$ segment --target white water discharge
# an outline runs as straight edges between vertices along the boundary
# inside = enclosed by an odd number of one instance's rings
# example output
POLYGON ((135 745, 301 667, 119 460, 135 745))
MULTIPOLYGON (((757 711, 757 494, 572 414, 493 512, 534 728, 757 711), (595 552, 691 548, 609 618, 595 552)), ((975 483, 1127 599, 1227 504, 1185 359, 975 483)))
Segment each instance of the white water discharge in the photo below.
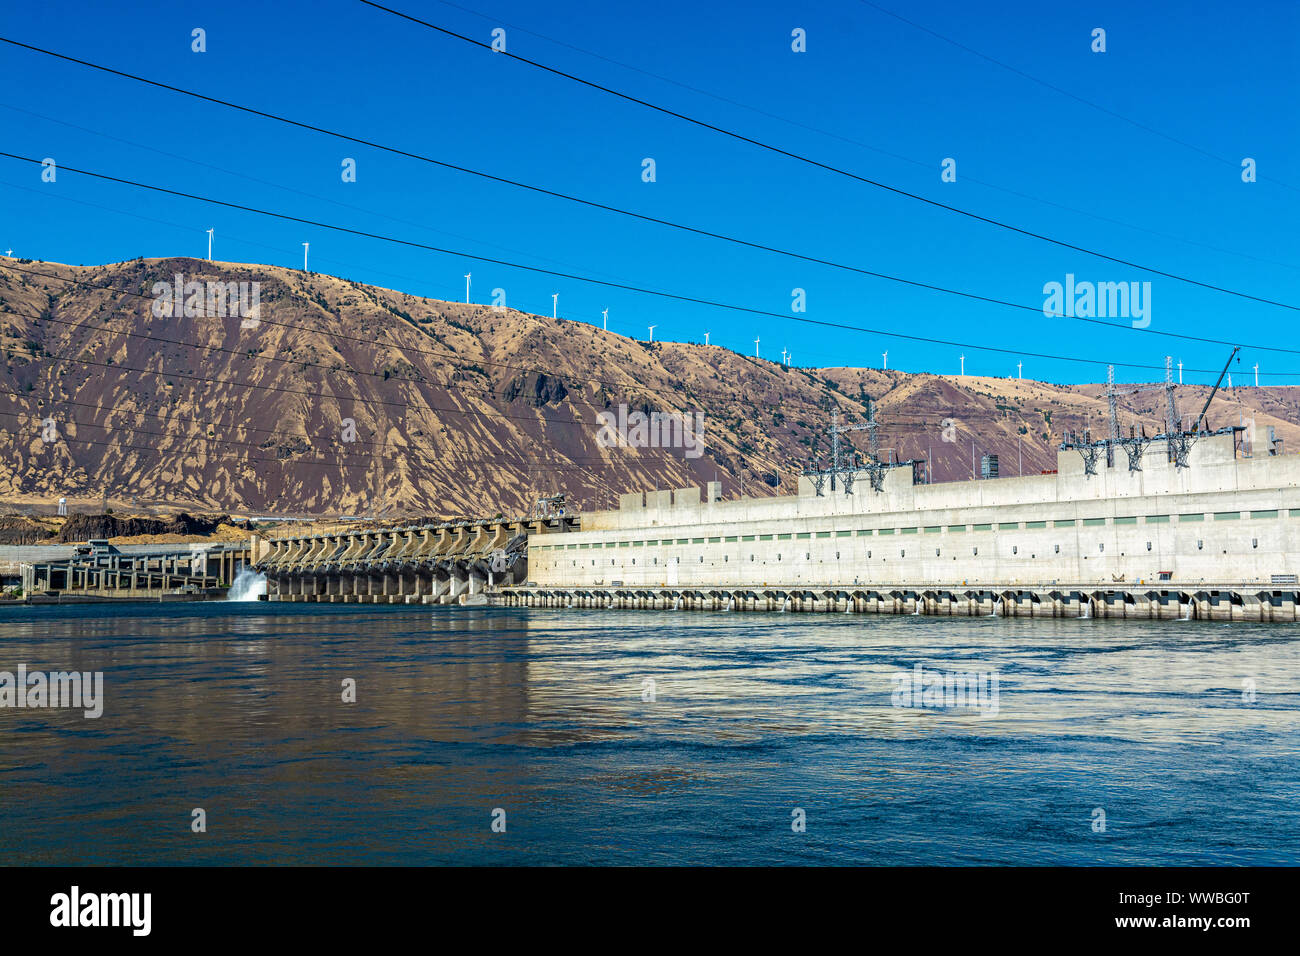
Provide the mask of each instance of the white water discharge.
POLYGON ((267 580, 265 576, 246 567, 241 567, 228 591, 227 601, 256 601, 261 596, 266 594, 267 586, 267 580))

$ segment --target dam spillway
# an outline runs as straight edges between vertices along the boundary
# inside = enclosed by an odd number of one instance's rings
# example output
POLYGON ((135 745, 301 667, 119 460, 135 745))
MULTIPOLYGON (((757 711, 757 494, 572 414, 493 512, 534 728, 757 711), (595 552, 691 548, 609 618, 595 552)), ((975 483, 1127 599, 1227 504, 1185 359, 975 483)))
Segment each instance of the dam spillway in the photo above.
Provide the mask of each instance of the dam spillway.
POLYGON ((528 539, 571 530, 577 519, 559 516, 535 519, 498 519, 339 532, 267 540, 258 545, 253 568, 267 577, 266 600, 374 604, 463 604, 486 603, 488 593, 524 580, 528 539))

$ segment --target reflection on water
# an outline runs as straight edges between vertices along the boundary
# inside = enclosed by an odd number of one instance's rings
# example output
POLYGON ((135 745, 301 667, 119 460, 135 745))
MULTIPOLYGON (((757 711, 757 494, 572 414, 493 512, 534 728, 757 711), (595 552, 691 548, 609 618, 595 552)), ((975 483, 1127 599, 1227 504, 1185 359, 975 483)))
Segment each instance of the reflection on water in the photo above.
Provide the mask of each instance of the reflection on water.
POLYGON ((19 608, 0 610, 0 669, 104 671, 105 714, 88 722, 76 711, 0 709, 0 826, 10 863, 995 863, 1297 863, 1300 715, 1300 634, 1284 625, 896 617, 708 614, 210 603, 178 606, 19 608), (925 671, 993 673, 999 678, 995 713, 890 706, 895 674, 925 671), (205 808, 209 832, 190 833, 190 812, 205 808), (806 810, 807 832, 791 832, 791 810, 806 810), (490 831, 493 809, 506 810, 507 832, 490 831), (343 681, 356 680, 356 703, 342 702, 343 681), (1106 832, 1093 832, 1093 809, 1106 811, 1106 832))

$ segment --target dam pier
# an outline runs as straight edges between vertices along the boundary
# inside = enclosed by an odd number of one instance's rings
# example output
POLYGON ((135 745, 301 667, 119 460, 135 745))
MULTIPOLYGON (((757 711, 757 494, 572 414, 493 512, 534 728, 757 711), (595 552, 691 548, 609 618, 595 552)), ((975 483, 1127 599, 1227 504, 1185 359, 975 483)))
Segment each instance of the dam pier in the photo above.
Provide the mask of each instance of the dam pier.
POLYGON ((820 589, 789 587, 681 589, 607 588, 543 588, 506 590, 496 603, 517 607, 692 611, 890 614, 916 616, 937 616, 1286 622, 1300 621, 1300 589, 1260 589, 1247 585, 1198 586, 1195 590, 1152 589, 1140 586, 1115 588, 1045 586, 1032 588, 894 588, 831 587, 820 589))

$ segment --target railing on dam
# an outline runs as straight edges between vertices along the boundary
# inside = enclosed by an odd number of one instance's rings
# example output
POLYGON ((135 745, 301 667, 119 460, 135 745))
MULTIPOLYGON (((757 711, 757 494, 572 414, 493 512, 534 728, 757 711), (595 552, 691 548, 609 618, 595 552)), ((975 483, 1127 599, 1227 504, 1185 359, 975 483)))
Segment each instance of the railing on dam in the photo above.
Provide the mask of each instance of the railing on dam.
POLYGON ((506 606, 564 608, 855 613, 989 617, 1031 617, 1294 622, 1300 619, 1300 589, 1263 589, 1258 585, 1199 585, 1178 587, 1078 585, 983 587, 976 588, 884 586, 768 587, 626 587, 620 586, 514 587, 503 590, 495 601, 506 606))
POLYGON ((526 580, 528 537, 570 532, 578 529, 578 517, 554 516, 541 518, 493 519, 379 529, 362 529, 274 539, 262 541, 253 567, 267 576, 267 600, 362 603, 486 603, 488 592, 526 580))

